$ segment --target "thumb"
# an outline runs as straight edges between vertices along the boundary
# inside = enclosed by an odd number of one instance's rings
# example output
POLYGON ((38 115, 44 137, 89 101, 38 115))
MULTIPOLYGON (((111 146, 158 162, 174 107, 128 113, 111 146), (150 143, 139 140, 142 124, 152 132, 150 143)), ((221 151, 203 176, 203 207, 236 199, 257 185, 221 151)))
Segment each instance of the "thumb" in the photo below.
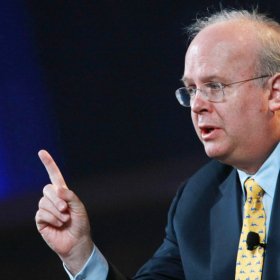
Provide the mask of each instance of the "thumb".
POLYGON ((67 203, 69 210, 75 213, 87 212, 86 211, 84 205, 79 198, 72 190, 63 188, 59 188, 58 190, 57 188, 57 193, 58 197, 59 197, 67 203))

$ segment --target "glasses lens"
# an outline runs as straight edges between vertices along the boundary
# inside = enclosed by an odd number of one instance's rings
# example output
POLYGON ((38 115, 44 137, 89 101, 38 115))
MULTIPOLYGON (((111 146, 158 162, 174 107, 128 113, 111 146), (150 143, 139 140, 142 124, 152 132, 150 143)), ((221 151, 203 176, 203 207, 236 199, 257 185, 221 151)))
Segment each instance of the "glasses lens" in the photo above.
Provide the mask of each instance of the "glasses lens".
POLYGON ((177 99, 180 104, 185 107, 190 107, 190 96, 185 87, 183 87, 178 89, 177 89, 175 93, 177 99))

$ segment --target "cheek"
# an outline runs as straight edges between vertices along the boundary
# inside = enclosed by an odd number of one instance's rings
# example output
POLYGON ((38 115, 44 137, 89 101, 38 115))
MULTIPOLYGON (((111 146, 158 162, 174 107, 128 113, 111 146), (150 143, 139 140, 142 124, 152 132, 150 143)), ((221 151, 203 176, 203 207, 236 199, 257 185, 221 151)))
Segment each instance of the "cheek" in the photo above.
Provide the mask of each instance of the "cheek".
POLYGON ((227 136, 230 138, 232 143, 234 143, 238 145, 241 143, 247 143, 252 141, 252 137, 260 130, 261 124, 256 117, 257 116, 256 112, 250 112, 246 106, 239 106, 239 107, 230 113, 228 113, 225 117, 224 122, 225 120, 225 128, 227 136))
MULTIPOLYGON (((244 123, 245 119, 242 113, 242 107, 241 110, 232 110, 232 111, 227 113, 224 118, 224 127, 229 137, 234 138, 243 134, 246 132, 246 126, 244 123)), ((244 111, 245 109, 245 108, 243 109, 244 111)))

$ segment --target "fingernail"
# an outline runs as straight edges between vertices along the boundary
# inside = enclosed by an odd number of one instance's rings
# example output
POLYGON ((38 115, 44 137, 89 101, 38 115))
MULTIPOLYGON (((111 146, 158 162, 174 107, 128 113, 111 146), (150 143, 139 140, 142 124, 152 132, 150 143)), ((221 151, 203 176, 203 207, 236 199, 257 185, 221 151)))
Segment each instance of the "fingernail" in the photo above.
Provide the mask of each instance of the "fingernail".
POLYGON ((60 221, 57 221, 57 226, 60 227, 64 224, 60 221))
POLYGON ((62 217, 61 217, 64 222, 66 222, 69 218, 69 214, 63 214, 62 217))
POLYGON ((59 211, 61 211, 65 210, 65 204, 63 203, 59 203, 58 207, 59 211))

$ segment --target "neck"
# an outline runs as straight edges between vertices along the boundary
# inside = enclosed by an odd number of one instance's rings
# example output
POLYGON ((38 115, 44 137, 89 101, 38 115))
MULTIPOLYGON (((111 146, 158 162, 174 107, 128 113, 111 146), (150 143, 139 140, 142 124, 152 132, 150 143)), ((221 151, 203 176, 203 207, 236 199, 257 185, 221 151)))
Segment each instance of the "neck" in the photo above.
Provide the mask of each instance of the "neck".
POLYGON ((261 167, 264 163, 269 157, 275 149, 278 144, 278 142, 272 146, 273 147, 263 155, 257 158, 253 158, 249 160, 251 161, 245 160, 247 161, 236 163, 238 164, 233 164, 232 166, 250 175, 252 175, 256 173, 261 167))

